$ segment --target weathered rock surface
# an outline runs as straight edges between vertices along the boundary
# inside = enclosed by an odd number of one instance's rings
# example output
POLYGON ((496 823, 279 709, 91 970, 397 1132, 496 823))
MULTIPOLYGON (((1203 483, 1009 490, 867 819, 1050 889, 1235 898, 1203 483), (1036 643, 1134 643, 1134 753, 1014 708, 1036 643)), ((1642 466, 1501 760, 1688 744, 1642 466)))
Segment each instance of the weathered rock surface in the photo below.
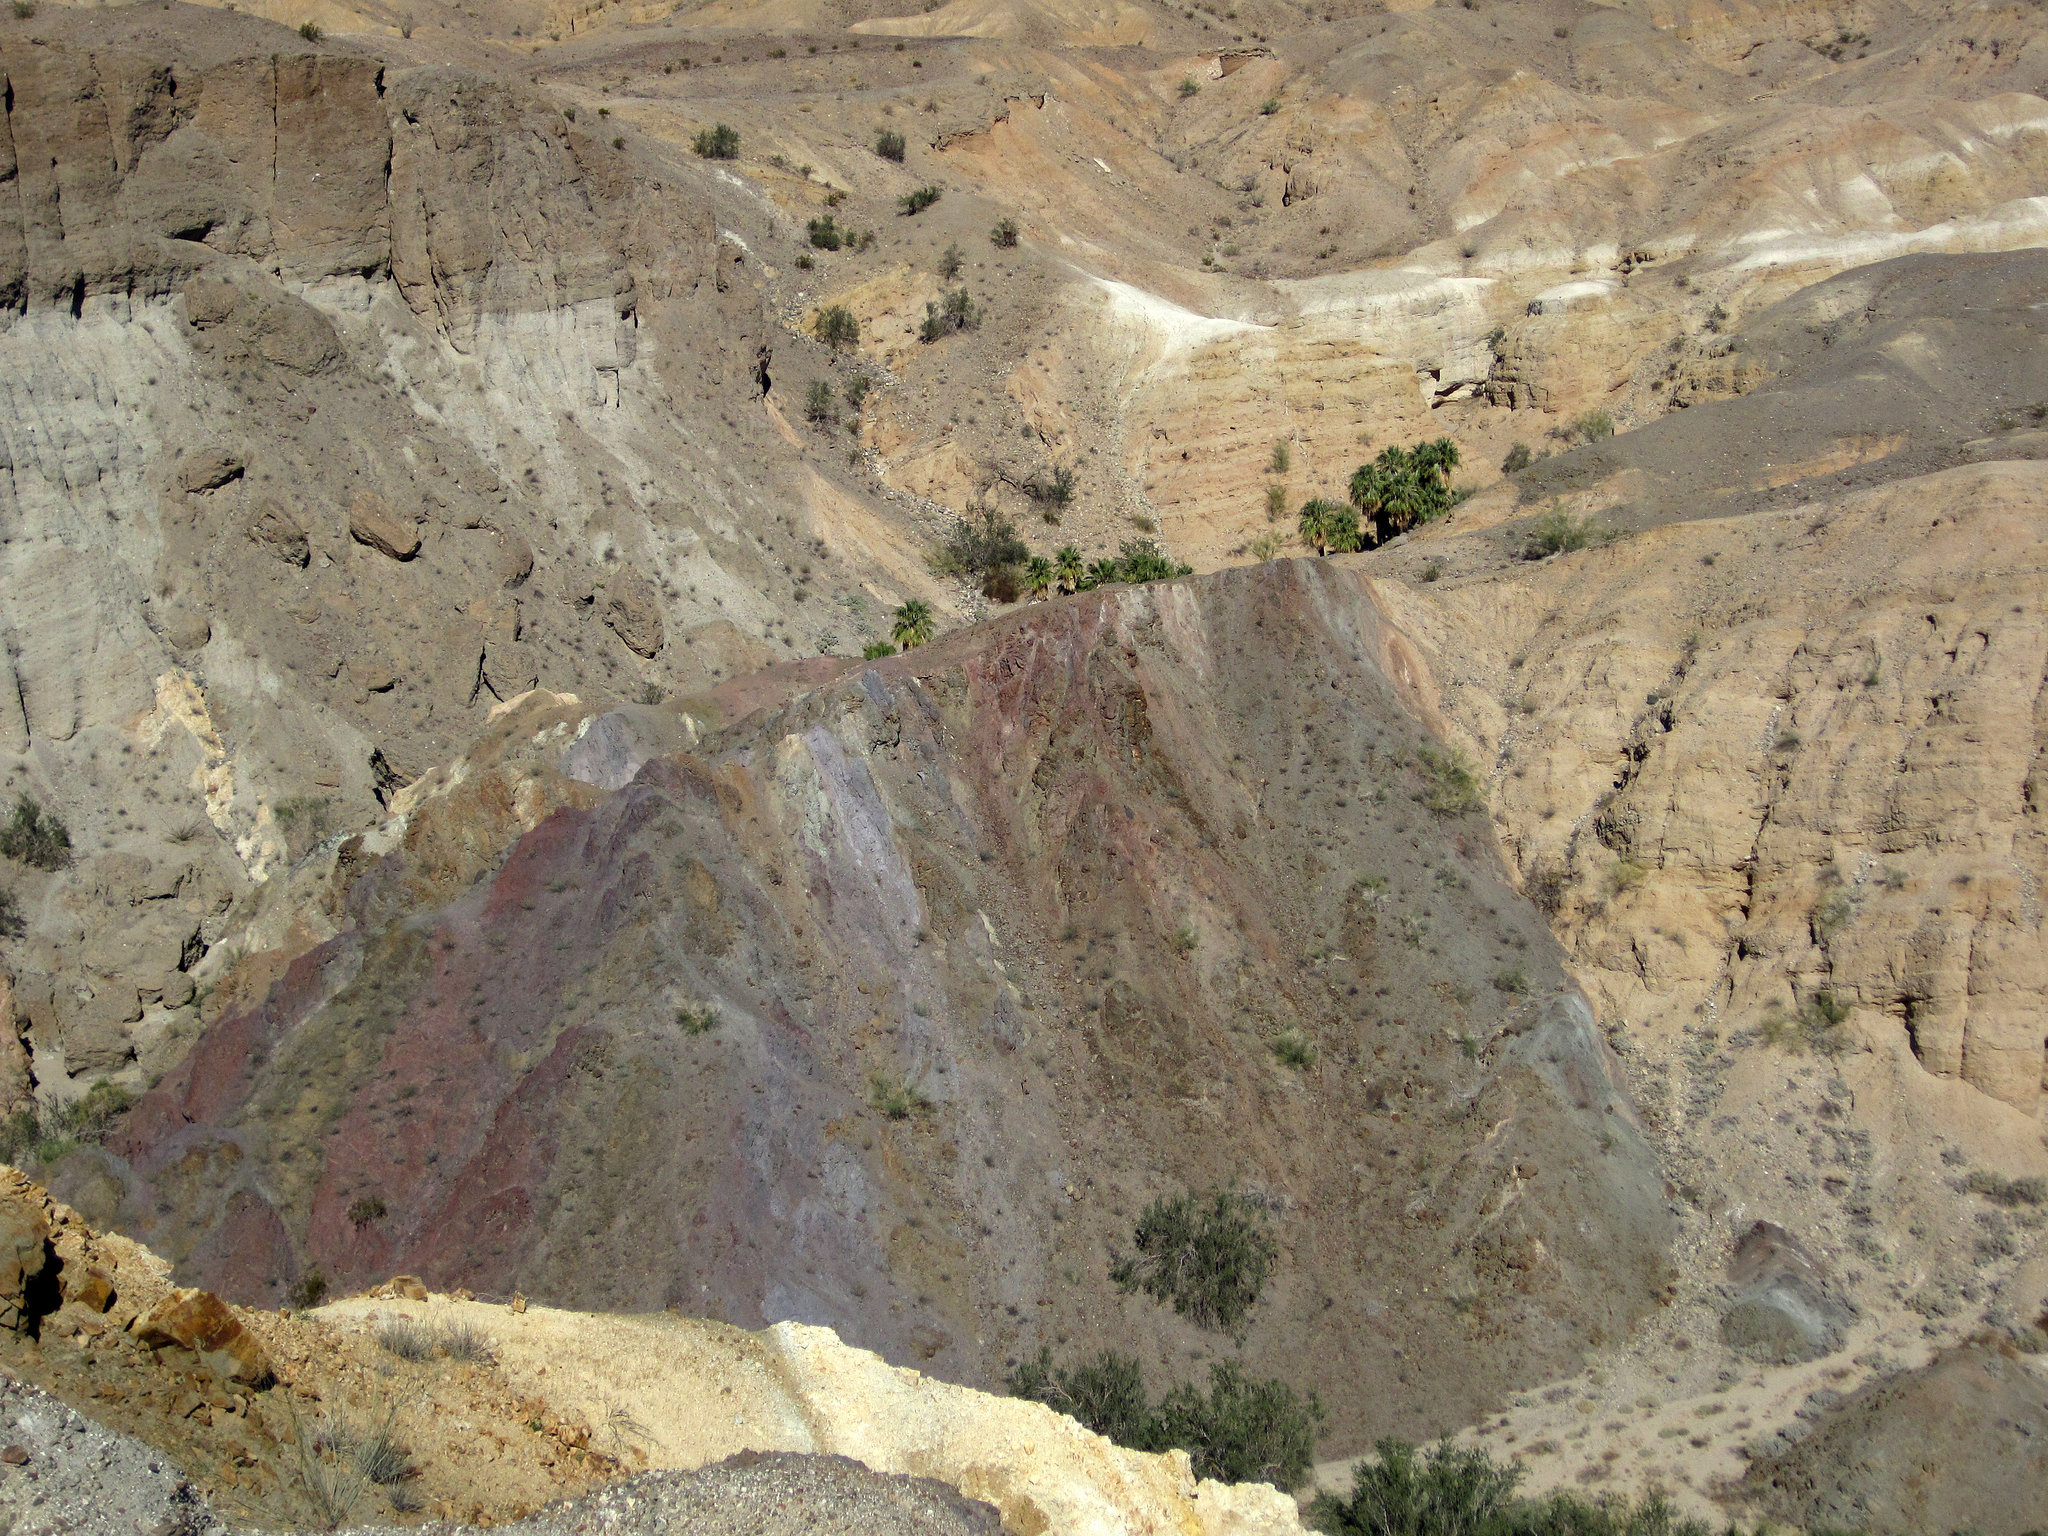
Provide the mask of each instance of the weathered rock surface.
POLYGON ((203 1291, 182 1288, 159 1300, 130 1325, 138 1340, 148 1347, 178 1346, 192 1353, 206 1369, 222 1380, 258 1388, 269 1385, 276 1375, 262 1346, 216 1295, 203 1291))
POLYGON ((1771 1364, 1789 1364, 1818 1357, 1836 1349, 1854 1312, 1836 1295, 1823 1266, 1791 1233, 1774 1223, 1759 1220, 1736 1243, 1728 1276, 1735 1294, 1720 1318, 1721 1339, 1738 1353, 1771 1364))
POLYGON ((349 533, 354 540, 396 560, 408 560, 418 553, 421 541, 416 523, 400 515, 372 493, 360 493, 349 509, 349 533))
MULTIPOLYGON (((603 1401, 633 1420, 649 1468, 730 1470, 750 1456, 843 1458, 876 1474, 928 1478, 988 1507, 991 1526, 1054 1533, 1184 1531, 1206 1536, 1290 1536, 1302 1528, 1293 1500, 1266 1484, 1226 1484, 1194 1477, 1184 1451, 1155 1455, 1120 1447, 1043 1405, 948 1384, 843 1343, 828 1329, 783 1322, 758 1333, 677 1317, 593 1316, 533 1305, 516 1314, 501 1306, 436 1298, 424 1306, 355 1299, 323 1308, 323 1318, 365 1322, 401 1315, 434 1326, 454 1322, 489 1331, 512 1382, 572 1414, 603 1401)), ((593 1504, 625 1511, 650 1485, 635 1482, 599 1494, 593 1504)), ((531 1527, 536 1533, 555 1530, 546 1516, 531 1527)))
POLYGON ((1924 1368, 1891 1374, 1817 1413, 1795 1445, 1756 1462, 1740 1488, 1759 1515, 1808 1527, 1839 1526, 1875 1530, 1982 1530, 1989 1536, 2020 1536, 2048 1521, 2048 1414, 2037 1356, 2024 1356, 1999 1340, 1979 1340, 1941 1353, 1924 1368))
POLYGON ((1360 578, 1299 562, 1044 605, 875 666, 815 663, 734 685, 701 706, 730 725, 636 767, 624 733, 539 698, 503 714, 493 750, 398 793, 404 829, 345 852, 318 903, 335 936, 280 965, 133 1113, 118 1147, 139 1181, 122 1214, 197 1282, 231 1297, 274 1297, 313 1264, 338 1286, 392 1274, 620 1309, 677 1306, 742 1323, 824 1321, 897 1361, 988 1384, 1041 1341, 1135 1349, 1169 1380, 1202 1335, 1147 1300, 1116 1296, 1104 1259, 1157 1194, 1232 1182, 1260 1193, 1288 1254, 1246 1342, 1247 1362, 1321 1392, 1343 1437, 1452 1424, 1477 1401, 1620 1335, 1663 1294, 1664 1195, 1586 1007, 1562 978, 1536 914, 1503 885, 1477 818, 1428 810, 1433 687, 1360 578), (281 1111, 315 1081, 338 1107, 317 1121, 281 1111), (877 1083, 915 1090, 903 1119, 881 1112, 877 1083), (1314 1064, 1284 1066, 1273 1042, 1298 1035, 1314 1064), (371 1189, 391 1214, 360 1224, 347 1211, 371 1189))

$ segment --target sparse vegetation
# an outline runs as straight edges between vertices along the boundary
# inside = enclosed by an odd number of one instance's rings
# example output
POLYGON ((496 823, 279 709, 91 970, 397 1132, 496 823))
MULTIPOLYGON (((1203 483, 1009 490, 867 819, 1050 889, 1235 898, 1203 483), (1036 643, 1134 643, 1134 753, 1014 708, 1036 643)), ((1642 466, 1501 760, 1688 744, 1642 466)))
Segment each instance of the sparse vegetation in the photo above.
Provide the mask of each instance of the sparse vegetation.
POLYGON ((979 583, 985 595, 992 597, 1009 590, 1012 595, 998 600, 1011 601, 1020 580, 1020 569, 1030 557, 1030 550, 1018 534, 1014 523, 991 504, 960 518, 945 544, 928 557, 927 563, 936 574, 966 577, 979 583))
POLYGON ((1275 444, 1268 466, 1268 472, 1277 475, 1284 475, 1291 470, 1291 444, 1284 439, 1275 444))
POLYGON ((940 256, 937 266, 938 272, 943 281, 951 282, 957 279, 965 264, 964 254, 956 243, 951 243, 940 256))
POLYGON ((1588 411, 1573 419, 1568 427, 1572 434, 1589 442, 1597 442, 1613 436, 1616 429, 1612 417, 1604 410, 1595 408, 1588 411))
POLYGON ((938 202, 943 194, 943 189, 934 185, 924 185, 899 198, 898 205, 902 216, 914 217, 938 202))
POLYGON ((1156 1405, 1151 1404, 1138 1360, 1107 1350, 1091 1361, 1070 1369, 1056 1366, 1049 1346, 1011 1372, 1007 1385, 1012 1395, 1045 1403, 1121 1445, 1154 1453, 1178 1447, 1188 1452, 1197 1476, 1235 1482, 1264 1481, 1286 1490, 1302 1486, 1311 1471, 1323 1410, 1313 1393, 1303 1397, 1279 1379, 1251 1380, 1235 1362, 1212 1362, 1208 1394, 1186 1383, 1170 1389, 1156 1405))
POLYGON ((351 1203, 346 1213, 347 1219, 358 1231, 387 1215, 387 1206, 379 1195, 360 1197, 351 1203))
POLYGON ((1299 1031, 1287 1030, 1273 1037, 1269 1044, 1272 1054, 1284 1065, 1296 1070, 1305 1070, 1314 1064, 1315 1056, 1313 1048, 1299 1031))
POLYGON ((298 29, 299 35, 308 42, 318 43, 324 39, 324 30, 315 22, 308 20, 300 25, 298 29))
POLYGON ((700 1036, 715 1031, 719 1022, 717 1011, 711 1004, 678 1006, 675 1015, 675 1022, 684 1033, 691 1036, 700 1036))
POLYGON ((846 241, 847 232, 840 227, 831 213, 826 213, 807 222, 807 239, 813 248, 830 251, 838 251, 846 241))
POLYGON ((1536 460, 1530 448, 1524 443, 1517 441, 1511 447, 1500 467, 1503 476, 1512 476, 1527 468, 1536 460))
POLYGON ((897 654, 897 646, 886 640, 878 640, 864 645, 862 653, 863 659, 873 660, 897 654))
POLYGON ((1974 1170, 1966 1177, 1965 1186, 1969 1192, 1985 1197, 1997 1204, 2011 1207, 2048 1205, 2048 1180, 2038 1176, 2006 1178, 1986 1170, 1974 1170))
POLYGON ((814 380, 807 387, 805 399, 805 416, 808 421, 822 425, 837 423, 836 393, 828 381, 814 380))
POLYGON ((737 160, 740 150, 740 134, 724 122, 700 131, 693 138, 692 149, 701 158, 712 160, 737 160))
POLYGON ((980 314, 966 288, 945 291, 940 302, 927 301, 925 318, 919 330, 920 341, 928 345, 952 334, 974 328, 979 324, 980 314))
POLYGON ((1524 560, 1538 560, 1559 554, 1579 551, 1603 541, 1602 530, 1592 517, 1575 517, 1559 508, 1534 521, 1521 552, 1524 560))
POLYGON ((829 305, 820 309, 814 323, 814 333, 819 341, 835 351, 851 348, 858 344, 860 331, 858 318, 843 305, 829 305))
POLYGON ((1046 477, 1036 477, 1025 486, 1026 493, 1041 506, 1057 509, 1064 508, 1072 502, 1076 488, 1076 475, 1073 467, 1055 465, 1046 477))
POLYGON ((442 1355, 457 1363, 475 1363, 490 1360, 494 1351, 489 1335, 471 1323, 458 1319, 435 1322, 399 1317, 382 1321, 375 1332, 376 1341, 386 1352, 409 1362, 424 1363, 442 1355))
POLYGON ((1831 991, 1822 989, 1801 1000, 1791 1017, 1778 1012, 1769 1014, 1760 1021, 1759 1034, 1766 1045, 1796 1053, 1811 1048, 1824 1055, 1834 1055, 1844 1046, 1840 1028, 1850 1014, 1850 1005, 1836 997, 1831 991))
POLYGON ((876 1074, 871 1080, 871 1107, 889 1119, 899 1121, 906 1120, 914 1115, 929 1112, 932 1107, 931 1101, 913 1086, 881 1074, 876 1074))
POLYGON ((1477 808, 1481 802, 1481 786, 1461 753, 1455 749, 1440 750, 1429 747, 1419 749, 1417 766, 1424 780, 1423 802, 1428 809, 1441 816, 1459 815, 1477 808))
POLYGON ((25 922, 13 893, 0 886, 0 938, 19 937, 25 930, 25 922))
MULTIPOLYGON (((1405 1442, 1385 1438, 1377 1443, 1375 1457, 1356 1465, 1350 1498, 1320 1492, 1309 1509, 1308 1524, 1333 1536, 1710 1536, 1708 1525, 1673 1514, 1661 1493, 1653 1492, 1636 1505, 1617 1500, 1594 1503, 1566 1491, 1527 1498, 1516 1493, 1523 1469, 1517 1465, 1497 1466, 1482 1447, 1459 1447, 1446 1440, 1420 1454, 1405 1442)), ((1728 1536, 1740 1536, 1739 1528, 1729 1527, 1728 1536)))
POLYGON ((1200 86, 1191 76, 1184 76, 1178 87, 1178 94, 1183 100, 1199 94, 1200 86))
POLYGON ((46 812, 24 793, 18 799, 10 821, 0 832, 0 855, 35 868, 52 871, 65 867, 71 860, 71 840, 68 830, 58 818, 46 812))
POLYGON ((1134 1253, 1116 1257, 1110 1272, 1113 1282, 1125 1293, 1141 1290, 1198 1326, 1240 1336, 1277 1258, 1277 1247, 1265 1228, 1258 1203, 1234 1191, 1217 1189, 1204 1196, 1188 1193, 1156 1199, 1146 1209, 1133 1229, 1134 1253))
POLYGON ((875 153, 882 158, 898 164, 904 162, 906 151, 906 143, 903 135, 896 131, 884 129, 878 136, 875 145, 875 153))
POLYGON ((308 1311, 321 1305, 327 1293, 328 1284, 320 1268, 316 1265, 307 1270, 288 1290, 288 1299, 292 1308, 298 1311, 308 1311))
POLYGON ((46 1165, 53 1164, 80 1145, 97 1145, 112 1131, 115 1121, 134 1105, 133 1095, 115 1083, 100 1081, 79 1098, 63 1104, 38 1104, 18 1110, 0 1123, 0 1160, 20 1167, 29 1160, 46 1165))

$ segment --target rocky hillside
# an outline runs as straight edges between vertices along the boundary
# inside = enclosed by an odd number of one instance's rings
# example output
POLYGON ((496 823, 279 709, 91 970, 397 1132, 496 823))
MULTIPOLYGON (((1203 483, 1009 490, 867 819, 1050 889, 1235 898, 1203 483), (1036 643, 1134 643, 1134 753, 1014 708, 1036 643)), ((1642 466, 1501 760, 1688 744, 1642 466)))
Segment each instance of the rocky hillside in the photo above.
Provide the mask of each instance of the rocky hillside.
POLYGON ((178 1280, 262 1308, 417 1275, 441 1290, 759 1326, 827 1326, 894 1363, 983 1388, 1040 1354, 1132 1353, 1158 1388, 1230 1359, 1321 1395, 1329 1477, 1380 1434, 1461 1430, 1547 1487, 1670 1488, 1696 1513, 2020 1534, 2048 1521, 2006 1477, 2047 1349, 2043 760, 2044 62, 2038 18, 2009 4, 1583 6, 1546 0, 1209 6, 965 0, 906 15, 869 0, 392 7, 370 0, 91 9, 42 2, 0 19, 0 822, 25 794, 69 841, 7 825, 0 907, 0 1137, 71 1209, 151 1244, 178 1280), (1204 1328, 1114 1277, 1155 1201, 1216 1190, 1273 1239, 1274 1267, 1242 1327, 1204 1328), (959 514, 990 511, 1040 556, 1152 537, 1203 574, 1010 606, 927 559, 959 514), (1460 452, 1451 514, 1370 552, 1301 560, 1294 515, 1381 449, 1443 437, 1460 452), (934 605, 940 638, 908 655, 853 661, 912 597, 934 605), (1928 1415, 1946 1420, 1935 1474, 1902 1450, 1928 1415))
MULTIPOLYGON (((390 854, 344 845, 327 900, 356 920, 296 958, 259 1006, 225 1017, 132 1113, 111 1157, 73 1159, 63 1188, 230 1296, 277 1299, 315 1270, 336 1286, 405 1268, 430 1280, 625 1310, 670 1306, 751 1326, 786 1318, 831 1324, 903 1361, 986 1384, 1041 1345, 1137 1350, 1169 1377, 1222 1342, 1109 1284, 1109 1262, 1150 1200, 1234 1185, 1266 1209, 1283 1254, 1245 1357, 1321 1393, 1343 1438, 1454 1425, 1504 1389, 1543 1378, 1666 1299, 1664 1192, 1588 1011, 1535 910, 1509 886, 1461 771, 1431 743, 1435 686, 1358 575, 1300 562, 1039 606, 903 658, 846 668, 707 735, 689 753, 620 764, 613 794, 571 796, 482 875, 432 889, 442 848, 519 832, 488 816, 500 788, 422 800, 390 854)), ((504 730, 568 745, 564 765, 628 719, 584 719, 539 694, 506 716, 504 730)))

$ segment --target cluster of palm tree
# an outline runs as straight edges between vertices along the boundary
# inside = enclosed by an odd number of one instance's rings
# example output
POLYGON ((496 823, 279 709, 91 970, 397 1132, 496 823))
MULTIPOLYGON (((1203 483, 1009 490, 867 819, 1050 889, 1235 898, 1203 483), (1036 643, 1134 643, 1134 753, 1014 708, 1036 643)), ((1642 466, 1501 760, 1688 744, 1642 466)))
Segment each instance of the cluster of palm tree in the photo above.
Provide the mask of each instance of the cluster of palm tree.
POLYGON ((1381 544, 1417 525, 1443 516, 1456 502, 1448 477, 1459 462, 1458 449, 1448 437, 1404 448, 1389 445, 1369 464, 1360 465, 1350 480, 1348 504, 1313 498, 1301 508, 1299 526, 1300 537, 1322 554, 1348 552, 1381 544))
POLYGON ((1433 520, 1447 513, 1455 502, 1448 475, 1460 463, 1456 445, 1447 437, 1403 449, 1394 445, 1382 450, 1373 463, 1357 468, 1349 485, 1349 500, 1363 519, 1371 519, 1376 536, 1373 543, 1383 543, 1419 523, 1433 520))
POLYGON ((1024 568, 1024 585, 1031 596, 1045 598, 1055 589, 1064 595, 1112 584, 1137 584, 1193 574, 1191 566, 1173 561, 1153 539, 1126 540, 1116 557, 1103 557, 1085 564, 1078 548, 1070 544, 1059 549, 1053 557, 1033 556, 1024 568))

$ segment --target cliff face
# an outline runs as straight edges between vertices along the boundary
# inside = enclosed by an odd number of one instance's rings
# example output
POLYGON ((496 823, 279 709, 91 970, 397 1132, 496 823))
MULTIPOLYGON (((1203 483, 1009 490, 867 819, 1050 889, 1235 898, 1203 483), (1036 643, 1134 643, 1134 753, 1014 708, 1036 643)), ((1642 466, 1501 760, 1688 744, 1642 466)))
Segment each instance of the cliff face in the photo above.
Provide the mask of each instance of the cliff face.
MULTIPOLYGON (((0 146, 0 597, 0 738, 7 800, 26 790, 69 824, 78 858, 70 871, 10 877, 27 932, 7 957, 29 1053, 0 1094, 71 1098, 107 1074, 139 1087, 183 1052, 241 901, 323 839, 372 824, 395 789, 468 744, 495 704, 541 683, 610 703, 700 688, 815 641, 780 625, 844 600, 834 624, 859 637, 905 591, 937 598, 898 523, 882 520, 855 476, 839 485, 807 464, 770 398, 776 364, 757 265, 744 252, 761 214, 715 177, 622 150, 510 84, 452 70, 394 71, 242 16, 176 10, 54 13, 0 31, 6 122, 0 146)), ((797 390, 815 346, 782 340, 797 390)))
POLYGON ((222 1020, 140 1105, 98 1186, 127 1224, 230 1295, 275 1296, 315 1265, 337 1285, 398 1270, 593 1306, 676 1307, 745 1324, 804 1319, 958 1379, 987 1382, 1040 1344, 1134 1349, 1165 1378, 1220 1341, 1109 1285, 1108 1259, 1155 1196, 1232 1183, 1264 1204, 1284 1257, 1247 1340, 1247 1360, 1320 1392, 1343 1439, 1433 1428, 1621 1333, 1663 1294, 1664 1194, 1586 1007, 1432 744, 1433 683, 1358 575, 1301 562, 1045 604, 902 658, 847 668, 672 755, 651 757, 617 793, 549 815, 454 899, 376 916, 417 857, 490 820, 459 792, 421 802, 398 850, 347 878, 358 926, 301 955, 260 1005, 222 1020))

